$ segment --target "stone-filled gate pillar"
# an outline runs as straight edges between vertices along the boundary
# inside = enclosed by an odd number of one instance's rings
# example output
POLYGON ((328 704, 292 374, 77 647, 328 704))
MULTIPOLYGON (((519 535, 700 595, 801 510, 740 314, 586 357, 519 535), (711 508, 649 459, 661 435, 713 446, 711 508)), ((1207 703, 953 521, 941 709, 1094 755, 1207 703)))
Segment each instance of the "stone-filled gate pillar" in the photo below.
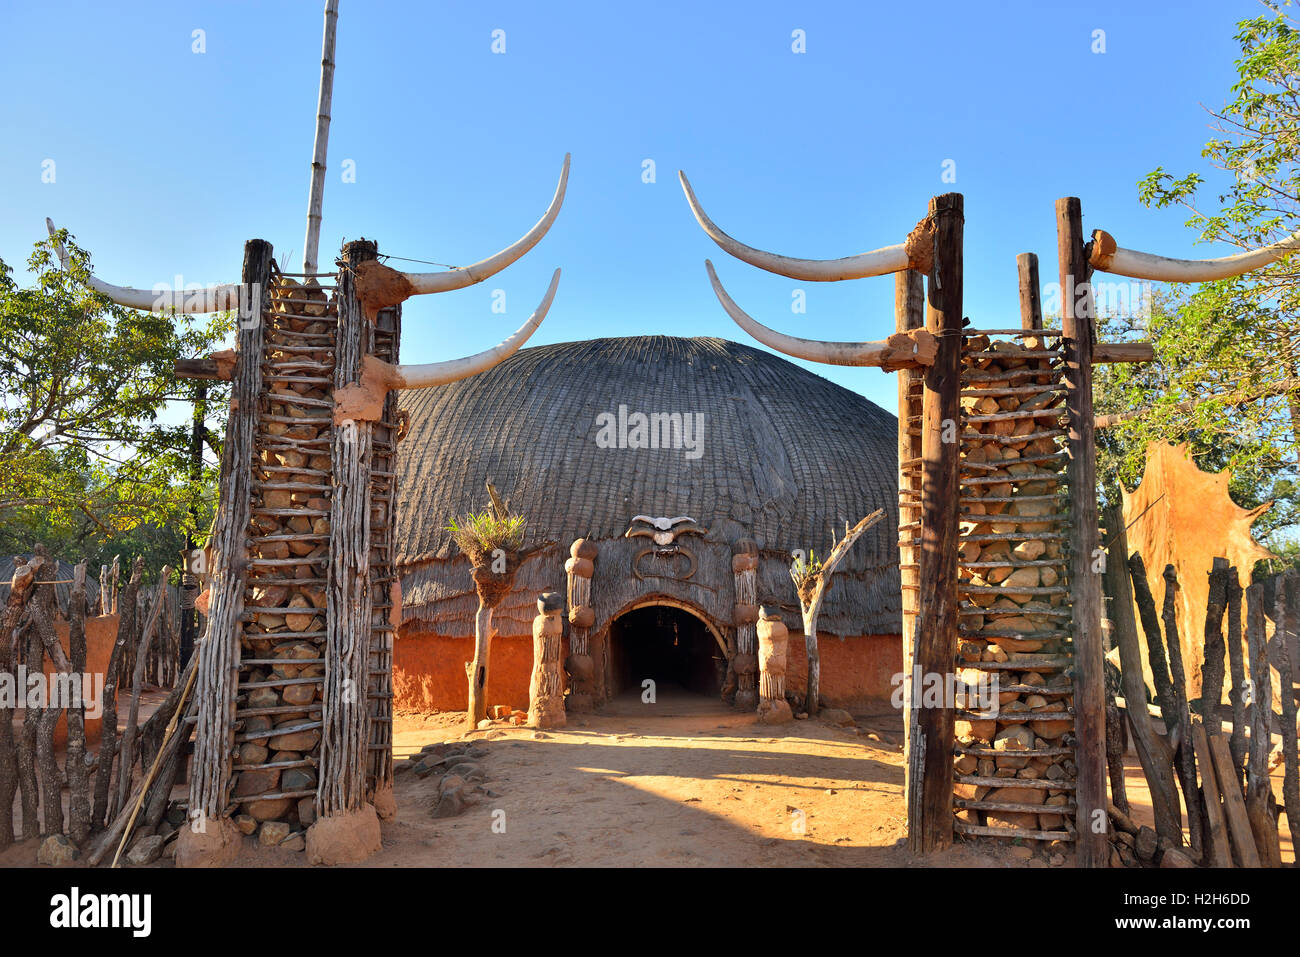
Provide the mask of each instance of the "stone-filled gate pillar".
MULTIPOLYGON (((369 766, 370 720, 368 694, 373 603, 370 575, 371 549, 371 462, 374 421, 348 416, 349 408, 336 405, 331 446, 333 493, 330 500, 330 558, 327 599, 325 667, 322 701, 323 721, 315 821, 307 831, 307 857, 314 863, 354 863, 380 849, 380 831, 375 806, 366 801, 366 779, 369 766)), ((355 295, 354 270, 360 263, 377 258, 376 244, 362 240, 344 246, 336 291, 338 308, 334 385, 335 392, 360 382, 363 361, 373 340, 372 327, 355 295)))
POLYGON ((263 312, 268 308, 273 257, 272 245, 264 240, 250 240, 245 246, 236 351, 231 380, 231 400, 221 464, 218 513, 212 538, 211 594, 207 637, 200 646, 196 682, 199 698, 189 805, 189 822, 178 837, 177 862, 182 866, 221 866, 232 862, 238 853, 240 834, 225 814, 229 802, 235 734, 235 710, 249 553, 247 539, 251 513, 253 459, 259 420, 259 399, 263 390, 262 358, 264 339, 263 312))

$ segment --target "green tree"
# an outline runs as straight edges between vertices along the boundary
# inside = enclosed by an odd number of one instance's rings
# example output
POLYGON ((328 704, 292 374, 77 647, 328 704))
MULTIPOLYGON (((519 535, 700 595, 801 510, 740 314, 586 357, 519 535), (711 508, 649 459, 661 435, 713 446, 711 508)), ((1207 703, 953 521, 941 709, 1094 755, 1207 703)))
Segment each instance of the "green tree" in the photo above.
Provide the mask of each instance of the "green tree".
MULTIPOLYGON (((1173 288, 1154 295, 1149 315, 1108 322, 1102 334, 1112 338, 1149 337, 1155 344, 1157 361, 1145 366, 1107 367, 1099 375, 1098 411, 1124 416, 1122 425, 1102 433, 1098 458, 1102 475, 1130 487, 1140 478, 1143 448, 1152 440, 1186 441, 1203 470, 1233 470, 1232 496, 1245 507, 1273 499, 1275 506, 1256 527, 1275 551, 1294 551, 1280 531, 1296 522, 1297 463, 1300 441, 1300 259, 1291 254, 1271 266, 1242 277, 1203 284, 1192 290, 1173 288)), ((1230 101, 1212 114, 1215 134, 1201 153, 1214 173, 1190 173, 1178 179, 1160 167, 1139 182, 1139 199, 1157 209, 1179 204, 1191 212, 1187 223, 1205 241, 1224 241, 1248 250, 1280 240, 1300 229, 1300 32, 1279 3, 1265 0, 1268 13, 1239 22, 1236 37, 1241 49, 1230 101)))
MULTIPOLYGON (((0 260, 0 543, 10 552, 27 551, 38 541, 68 559, 99 556, 127 544, 123 555, 161 549, 173 565, 188 530, 202 538, 211 515, 214 455, 208 455, 197 477, 190 470, 190 424, 159 421, 168 402, 193 400, 196 384, 174 377, 174 361, 208 354, 232 326, 229 314, 201 319, 142 312, 116 305, 89 287, 90 259, 63 230, 57 238, 68 248, 68 268, 60 269, 54 238, 37 242, 27 264, 35 284, 20 289, 9 266, 0 260)), ((209 387, 208 411, 224 415, 226 387, 209 387)), ((224 427, 215 416, 207 424, 209 440, 224 427)))

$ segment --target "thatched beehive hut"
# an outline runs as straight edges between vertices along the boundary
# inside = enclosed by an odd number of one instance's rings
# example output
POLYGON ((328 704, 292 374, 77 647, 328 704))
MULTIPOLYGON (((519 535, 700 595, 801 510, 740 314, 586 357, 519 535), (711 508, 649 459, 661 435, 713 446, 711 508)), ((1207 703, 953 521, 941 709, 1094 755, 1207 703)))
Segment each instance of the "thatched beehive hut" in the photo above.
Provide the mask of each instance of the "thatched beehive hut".
POLYGON ((801 686, 803 653, 797 597, 788 573, 792 549, 829 552, 833 536, 878 507, 887 517, 860 540, 837 574, 820 618, 823 695, 832 703, 859 707, 884 703, 901 661, 896 489, 896 418, 867 400, 768 352, 720 339, 646 336, 601 339, 525 349, 486 373, 439 388, 401 394, 410 429, 399 447, 396 552, 403 606, 396 650, 395 687, 399 709, 464 709, 476 599, 468 563, 445 528, 454 515, 487 507, 489 480, 526 521, 529 542, 546 544, 521 566, 512 594, 495 611, 488 701, 526 708, 536 599, 543 590, 566 592, 565 562, 575 539, 586 538, 598 547, 589 589, 594 620, 588 631, 601 700, 635 685, 643 671, 703 691, 718 691, 736 632, 734 554, 758 552, 757 599, 780 605, 792 635, 790 687, 801 686), (625 537, 630 528, 655 530, 636 516, 692 519, 701 533, 682 534, 660 554, 647 536, 625 537))

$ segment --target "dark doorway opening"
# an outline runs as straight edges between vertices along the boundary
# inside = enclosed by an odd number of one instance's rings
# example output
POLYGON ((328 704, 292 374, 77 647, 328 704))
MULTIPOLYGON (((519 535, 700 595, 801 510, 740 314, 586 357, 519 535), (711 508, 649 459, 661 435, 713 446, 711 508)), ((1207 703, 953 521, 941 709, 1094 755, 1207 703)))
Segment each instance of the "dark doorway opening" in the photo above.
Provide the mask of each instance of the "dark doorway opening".
POLYGON ((716 697, 720 694, 726 665, 722 650, 711 632, 701 619, 681 609, 665 606, 647 606, 625 613, 611 624, 610 639, 612 690, 614 695, 626 692, 641 692, 645 678, 655 680, 657 694, 679 690, 716 697))

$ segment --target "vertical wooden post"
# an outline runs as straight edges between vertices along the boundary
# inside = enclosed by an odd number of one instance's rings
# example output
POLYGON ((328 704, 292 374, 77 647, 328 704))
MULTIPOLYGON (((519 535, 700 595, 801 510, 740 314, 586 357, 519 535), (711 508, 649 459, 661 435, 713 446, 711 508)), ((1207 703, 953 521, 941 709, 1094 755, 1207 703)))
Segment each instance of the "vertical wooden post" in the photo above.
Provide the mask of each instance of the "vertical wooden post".
POLYGON ((1067 394, 1068 452, 1067 479, 1070 491, 1070 582, 1073 620, 1074 696, 1077 774, 1076 789, 1077 864, 1084 867, 1105 867, 1109 864, 1107 803, 1105 777, 1105 709, 1100 566, 1095 565, 1099 553, 1092 383, 1092 358, 1095 335, 1088 259, 1083 240, 1080 200, 1072 196, 1056 200, 1063 343, 1067 394))
MULTIPOLYGON (((921 510, 920 485, 921 440, 912 424, 920 422, 923 375, 920 369, 902 369, 897 372, 898 402, 898 430, 899 550, 902 620, 902 631, 904 754, 909 753, 908 746, 911 737, 913 644, 919 597, 919 570, 920 550, 915 543, 920 539, 921 510)), ((910 269, 895 274, 895 293, 894 310, 897 333, 924 327, 924 277, 920 272, 910 269)), ((910 791, 905 784, 905 800, 910 791)))
POLYGON ((1106 513, 1105 522, 1109 542, 1104 576, 1111 603, 1112 636, 1119 649, 1122 680, 1134 745, 1148 785, 1157 835, 1178 846, 1182 843, 1181 811, 1172 766, 1172 757, 1164 740, 1155 734, 1145 710, 1146 694, 1143 676, 1141 645, 1135 617, 1133 593, 1125 556, 1129 550, 1120 502, 1112 502, 1106 513))
POLYGON ((788 642, 788 630, 781 618, 779 609, 774 606, 765 605, 760 608, 756 629, 758 648, 759 684, 757 713, 759 724, 781 724, 790 722, 793 718, 792 710, 785 698, 785 682, 788 642))
POLYGON ((527 726, 534 728, 560 728, 566 725, 563 680, 560 656, 563 625, 561 617, 564 607, 564 597, 556 592, 547 592, 540 595, 537 602, 538 614, 533 621, 533 669, 530 684, 527 726))
POLYGON ((1039 267, 1038 258, 1035 253, 1022 253, 1017 256, 1019 298, 1022 330, 1035 330, 1044 328, 1041 309, 1039 267))
POLYGON ((595 619, 591 604, 591 580, 594 573, 594 562, 598 555, 598 548, 593 541, 580 537, 571 544, 570 557, 566 562, 570 631, 569 639, 570 653, 565 663, 569 671, 571 683, 570 693, 564 701, 566 710, 576 713, 586 713, 592 710, 594 702, 594 667, 590 646, 590 628, 595 619))
MULTIPOLYGON (((247 540, 251 504, 254 446, 263 389, 262 368, 264 329, 263 313, 269 305, 272 244, 254 239, 245 245, 235 367, 232 376, 230 410, 222 456, 218 512, 212 542, 211 598, 207 638, 200 645, 197 684, 199 696, 189 810, 191 825, 181 836, 204 834, 224 824, 221 817, 227 806, 231 777, 231 757, 234 746, 234 717, 247 567, 247 540)), ((219 850, 224 839, 218 831, 206 848, 196 848, 196 857, 219 850)), ((185 863, 184 857, 178 849, 178 862, 185 863)))
POLYGON ((1257 582, 1246 588, 1247 610, 1247 636, 1254 693, 1245 798, 1245 805, 1261 864, 1266 867, 1281 867, 1275 800, 1268 768, 1268 760, 1271 743, 1272 696, 1264 610, 1265 598, 1263 585, 1257 582))
MULTIPOLYGON (((369 737, 367 690, 373 601, 369 579, 371 551, 370 466, 374 423, 366 420, 346 419, 334 423, 331 453, 334 489, 330 501, 330 559, 328 579, 324 685, 322 697, 323 725, 316 807, 318 818, 359 810, 364 803, 369 737)), ((355 295, 355 267, 378 256, 376 243, 362 240, 345 244, 336 289, 338 309, 334 379, 335 392, 360 380, 363 358, 370 350, 373 329, 355 295)))
MULTIPOLYGON (((963 196, 955 192, 931 198, 927 225, 932 242, 931 270, 927 287, 926 329, 939 339, 936 360, 925 373, 922 406, 922 514, 918 612, 914 635, 914 674, 940 680, 948 687, 955 662, 958 618, 957 573, 959 470, 959 406, 963 283, 963 196)), ((952 837, 954 709, 944 700, 938 707, 914 708, 908 758, 908 842, 913 853, 925 853, 950 847, 952 837)), ((913 686, 912 702, 916 702, 918 687, 913 686)))
MULTIPOLYGON (((403 433, 403 414, 399 408, 398 393, 390 390, 384 401, 382 421, 373 424, 371 468, 371 530, 372 538, 371 573, 372 593, 376 600, 372 606, 369 702, 369 755, 366 787, 381 818, 389 818, 397 812, 392 797, 393 774, 392 755, 393 712, 392 675, 397 627, 401 624, 401 589, 395 561, 395 528, 397 447, 403 433)), ((372 355, 395 366, 400 360, 402 307, 401 303, 379 310, 374 325, 372 355)))

